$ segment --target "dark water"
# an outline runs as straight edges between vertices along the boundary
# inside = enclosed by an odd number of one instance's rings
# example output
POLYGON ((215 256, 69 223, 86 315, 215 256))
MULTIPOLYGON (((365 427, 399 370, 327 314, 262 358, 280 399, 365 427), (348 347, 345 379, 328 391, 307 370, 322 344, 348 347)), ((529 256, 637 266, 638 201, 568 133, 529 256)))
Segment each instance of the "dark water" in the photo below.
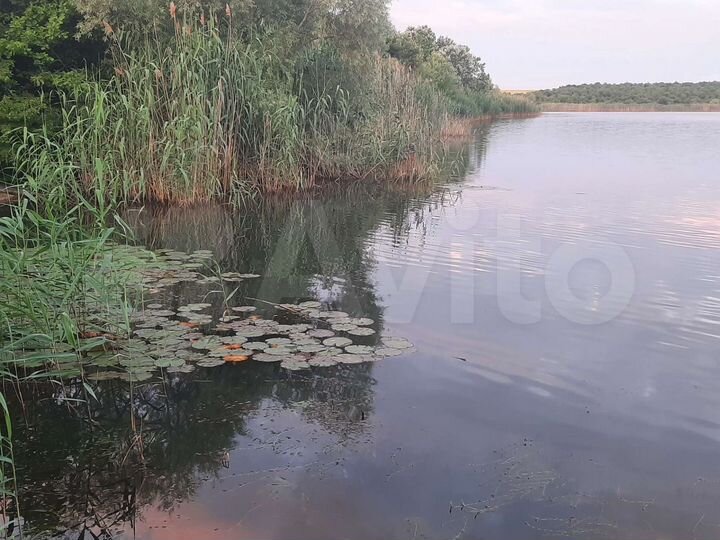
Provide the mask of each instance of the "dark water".
POLYGON ((356 188, 349 193, 270 202, 253 211, 235 212, 223 207, 136 212, 129 217, 143 241, 153 248, 213 249, 224 271, 255 272, 264 275, 246 294, 275 302, 317 297, 339 309, 380 320, 385 332, 410 338, 418 352, 373 363, 289 373, 272 364, 227 365, 132 388, 115 381, 98 386, 99 401, 86 413, 49 398, 28 406, 27 420, 16 440, 25 517, 35 531, 77 538, 85 525, 97 534, 103 527, 124 539, 536 539, 541 538, 716 539, 720 533, 720 114, 596 114, 549 114, 536 119, 496 123, 478 132, 456 180, 415 190, 356 188), (130 403, 136 408, 144 456, 130 450, 130 403))

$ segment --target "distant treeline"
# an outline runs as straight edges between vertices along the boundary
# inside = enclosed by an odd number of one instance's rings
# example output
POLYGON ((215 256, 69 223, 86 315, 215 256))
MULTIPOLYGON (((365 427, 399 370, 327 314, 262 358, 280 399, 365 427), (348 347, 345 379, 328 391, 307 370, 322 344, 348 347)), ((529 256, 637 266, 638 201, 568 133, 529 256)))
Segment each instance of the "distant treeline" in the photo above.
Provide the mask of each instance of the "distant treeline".
POLYGON ((686 83, 638 83, 608 84, 600 83, 563 86, 555 89, 535 91, 530 94, 537 102, 544 104, 609 104, 614 106, 621 105, 657 105, 662 106, 707 104, 712 105, 720 105, 720 81, 712 82, 686 83))

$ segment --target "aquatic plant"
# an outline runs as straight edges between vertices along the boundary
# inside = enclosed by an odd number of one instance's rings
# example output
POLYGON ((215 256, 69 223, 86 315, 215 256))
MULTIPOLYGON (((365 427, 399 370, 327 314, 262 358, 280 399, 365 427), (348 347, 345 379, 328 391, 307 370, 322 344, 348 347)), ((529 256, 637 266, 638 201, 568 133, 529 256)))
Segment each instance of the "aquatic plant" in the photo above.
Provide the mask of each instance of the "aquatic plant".
POLYGON ((296 59, 286 57, 281 40, 269 30, 258 30, 240 40, 224 20, 210 16, 201 24, 194 19, 178 23, 170 41, 155 37, 133 44, 134 35, 110 32, 115 74, 109 81, 90 82, 63 99, 63 126, 56 140, 26 134, 19 148, 17 167, 20 175, 56 198, 71 195, 86 195, 97 208, 118 201, 151 201, 186 204, 218 198, 244 200, 255 192, 308 188, 324 180, 375 178, 415 181, 437 172, 438 157, 446 152, 444 138, 471 133, 473 122, 455 122, 452 115, 526 111, 506 106, 510 99, 494 93, 466 96, 463 108, 396 60, 377 55, 348 56, 324 42, 306 50, 296 59))

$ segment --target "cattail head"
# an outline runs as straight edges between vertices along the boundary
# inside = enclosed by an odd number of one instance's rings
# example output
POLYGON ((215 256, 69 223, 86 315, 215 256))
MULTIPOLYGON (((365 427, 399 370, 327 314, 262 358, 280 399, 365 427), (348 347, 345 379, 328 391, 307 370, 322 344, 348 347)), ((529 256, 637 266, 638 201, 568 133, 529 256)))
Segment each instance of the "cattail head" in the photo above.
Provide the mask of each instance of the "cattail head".
POLYGON ((225 10, 226 15, 228 18, 232 17, 232 11, 230 5, 226 3, 225 10))
POLYGON ((173 0, 172 2, 171 0, 169 7, 169 12, 172 19, 175 20, 176 18, 177 7, 173 0))

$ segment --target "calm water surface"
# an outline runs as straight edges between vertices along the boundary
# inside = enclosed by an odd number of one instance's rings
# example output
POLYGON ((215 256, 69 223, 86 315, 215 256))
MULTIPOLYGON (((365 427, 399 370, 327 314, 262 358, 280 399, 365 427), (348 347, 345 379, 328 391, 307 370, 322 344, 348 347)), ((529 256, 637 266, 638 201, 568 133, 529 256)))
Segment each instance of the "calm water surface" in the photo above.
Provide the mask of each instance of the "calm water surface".
POLYGON ((32 405, 16 441, 26 520, 39 532, 77 538, 84 522, 96 532, 104 525, 121 539, 361 539, 717 539, 720 533, 720 114, 594 114, 548 114, 536 119, 496 123, 479 131, 456 178, 440 186, 408 191, 357 189, 350 194, 267 203, 252 211, 234 212, 224 207, 136 211, 129 216, 142 240, 152 248, 213 249, 223 271, 256 272, 264 276, 241 293, 271 301, 321 300, 338 309, 380 320, 384 333, 407 337, 416 345, 416 353, 372 363, 289 374, 273 364, 228 365, 134 388, 132 396, 120 382, 104 384, 91 421, 51 399, 32 405), (145 465, 128 457, 129 403, 141 410, 145 465))

